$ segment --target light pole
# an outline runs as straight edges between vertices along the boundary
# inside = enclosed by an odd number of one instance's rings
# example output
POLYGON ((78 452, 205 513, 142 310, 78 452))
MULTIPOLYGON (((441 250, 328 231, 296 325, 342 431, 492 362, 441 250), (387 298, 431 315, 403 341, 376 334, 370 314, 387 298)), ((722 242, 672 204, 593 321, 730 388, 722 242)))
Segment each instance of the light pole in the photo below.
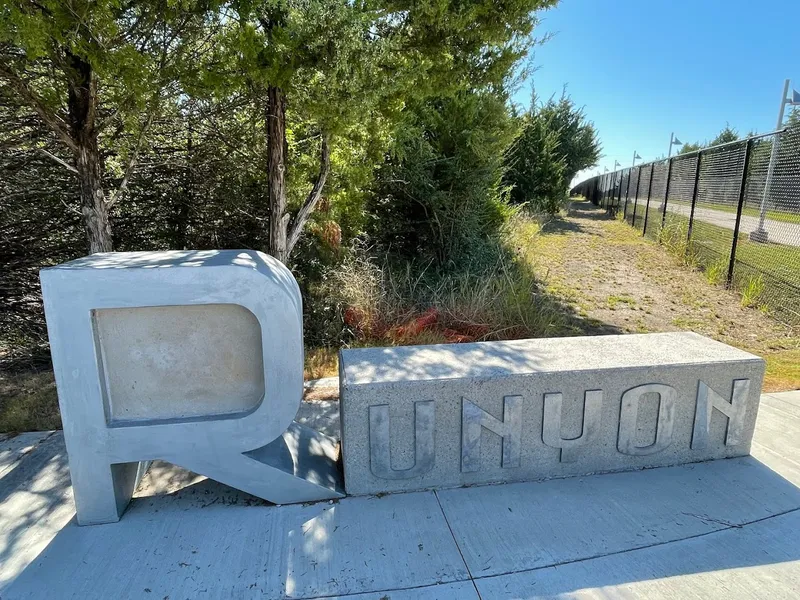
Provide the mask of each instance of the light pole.
POLYGON ((671 135, 669 148, 668 155, 668 159, 671 158, 672 147, 675 146, 679 146, 683 145, 674 135, 674 131, 671 135))
POLYGON ((635 150, 633 156, 632 167, 636 166, 635 165, 635 161, 638 159, 639 161, 642 158, 635 150))
POLYGON ((757 228, 750 233, 749 237, 751 241, 763 243, 767 243, 768 239, 768 233, 764 227, 767 208, 767 202, 769 195, 779 148, 780 134, 776 132, 782 128, 785 110, 786 105, 796 106, 800 104, 800 94, 796 90, 792 90, 792 97, 789 96, 790 80, 786 78, 782 93, 776 129, 773 139, 771 155, 760 208, 759 223, 757 228))
MULTIPOLYGON (((616 194, 615 190, 617 183, 617 176, 616 174, 618 166, 622 166, 615 158, 612 176, 611 188, 612 196, 612 204, 613 200, 615 194, 616 194)), ((620 173, 619 182, 621 188, 622 178, 620 173)))

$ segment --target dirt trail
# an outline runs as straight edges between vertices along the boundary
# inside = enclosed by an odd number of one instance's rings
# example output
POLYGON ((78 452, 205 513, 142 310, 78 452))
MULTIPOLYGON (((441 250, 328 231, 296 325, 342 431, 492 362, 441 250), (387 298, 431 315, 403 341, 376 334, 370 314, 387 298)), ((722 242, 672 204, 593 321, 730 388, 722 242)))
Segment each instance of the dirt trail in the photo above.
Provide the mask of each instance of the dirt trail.
POLYGON ((685 266, 655 242, 642 238, 641 233, 622 222, 607 217, 604 210, 585 202, 576 202, 571 205, 568 216, 546 223, 537 239, 537 274, 545 280, 551 292, 576 305, 582 314, 629 332, 694 331, 766 357, 769 363, 768 390, 800 388, 800 338, 797 331, 772 319, 758 309, 742 307, 739 294, 708 283, 703 274, 685 266))

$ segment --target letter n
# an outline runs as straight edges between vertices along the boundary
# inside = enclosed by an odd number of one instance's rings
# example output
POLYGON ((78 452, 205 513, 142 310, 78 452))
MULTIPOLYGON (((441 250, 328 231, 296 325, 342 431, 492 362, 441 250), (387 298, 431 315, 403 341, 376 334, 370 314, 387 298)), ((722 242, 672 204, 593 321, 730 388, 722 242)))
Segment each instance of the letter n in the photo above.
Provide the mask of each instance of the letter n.
POLYGON ((502 437, 502 468, 508 468, 520 466, 521 446, 522 412, 522 396, 504 396, 503 421, 499 420, 465 398, 462 398, 462 453, 461 468, 462 472, 475 472, 480 469, 481 459, 481 439, 482 427, 502 437))
POLYGON ((731 403, 718 394, 702 381, 699 381, 696 402, 696 409, 691 447, 694 450, 707 448, 709 443, 712 413, 712 407, 728 418, 725 445, 738 445, 742 442, 750 383, 750 379, 738 379, 733 382, 731 398, 731 403))

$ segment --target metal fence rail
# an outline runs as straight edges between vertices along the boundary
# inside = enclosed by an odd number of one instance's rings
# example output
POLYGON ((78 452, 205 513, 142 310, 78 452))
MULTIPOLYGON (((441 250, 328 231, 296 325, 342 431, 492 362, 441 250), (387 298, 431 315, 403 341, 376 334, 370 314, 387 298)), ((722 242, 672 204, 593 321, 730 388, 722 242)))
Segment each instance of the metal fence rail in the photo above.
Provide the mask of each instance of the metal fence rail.
POLYGON ((573 188, 571 194, 580 194, 641 231, 643 235, 668 246, 705 271, 709 279, 741 292, 743 303, 767 308, 778 319, 800 325, 800 124, 795 123, 783 130, 693 152, 594 177, 573 188))

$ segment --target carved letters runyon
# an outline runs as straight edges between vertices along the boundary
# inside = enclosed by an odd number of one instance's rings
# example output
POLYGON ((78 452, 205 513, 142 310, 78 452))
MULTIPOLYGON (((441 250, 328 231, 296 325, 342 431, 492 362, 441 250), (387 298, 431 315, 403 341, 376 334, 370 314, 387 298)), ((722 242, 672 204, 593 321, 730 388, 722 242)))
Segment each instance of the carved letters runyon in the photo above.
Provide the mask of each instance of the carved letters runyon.
POLYGON ((694 334, 651 334, 558 340, 527 340, 463 345, 346 351, 342 353, 342 412, 345 485, 348 493, 370 493, 505 481, 529 480, 684 463, 748 454, 758 405, 764 362, 757 357, 694 334), (370 377, 363 376, 368 364, 370 377))

